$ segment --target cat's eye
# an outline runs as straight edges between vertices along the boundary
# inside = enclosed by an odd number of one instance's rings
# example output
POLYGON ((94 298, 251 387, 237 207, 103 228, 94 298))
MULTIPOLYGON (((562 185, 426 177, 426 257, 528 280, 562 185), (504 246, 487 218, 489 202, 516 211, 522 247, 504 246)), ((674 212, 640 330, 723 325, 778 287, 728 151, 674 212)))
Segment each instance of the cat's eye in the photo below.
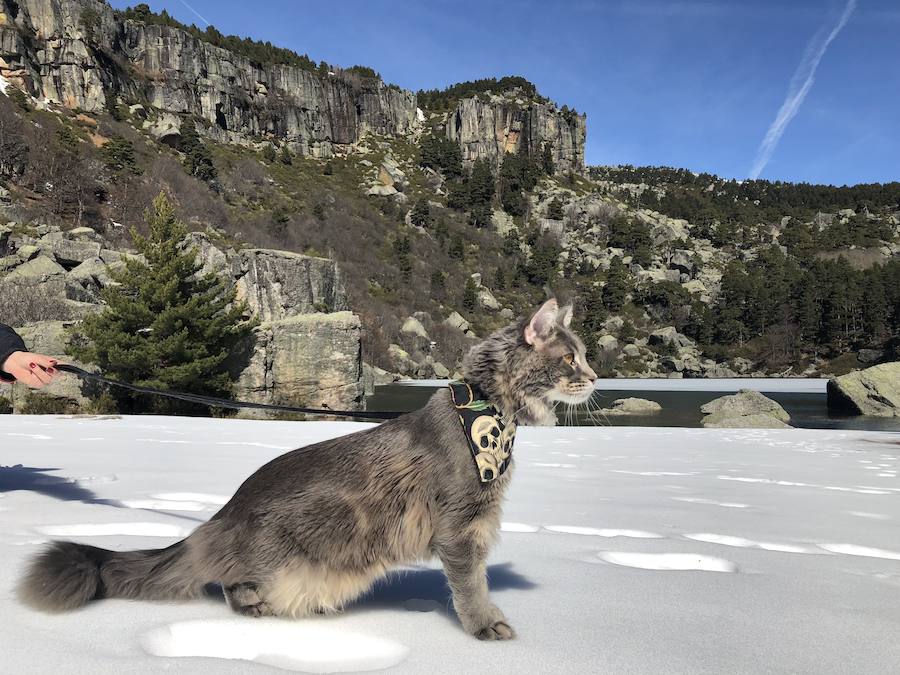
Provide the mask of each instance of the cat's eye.
POLYGON ((575 359, 575 355, 571 353, 563 356, 563 360, 569 365, 572 366, 574 363, 575 359))

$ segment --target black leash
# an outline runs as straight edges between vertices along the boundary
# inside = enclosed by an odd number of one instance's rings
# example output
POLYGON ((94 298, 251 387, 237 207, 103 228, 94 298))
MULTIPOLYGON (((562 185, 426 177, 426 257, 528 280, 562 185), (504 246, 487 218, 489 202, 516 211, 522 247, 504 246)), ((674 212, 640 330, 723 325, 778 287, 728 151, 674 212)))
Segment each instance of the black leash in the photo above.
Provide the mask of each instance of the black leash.
POLYGON ((217 408, 240 409, 252 409, 342 417, 374 419, 383 420, 394 419, 406 413, 400 412, 376 411, 352 411, 306 408, 236 401, 189 393, 165 391, 152 388, 139 386, 108 379, 74 366, 65 364, 58 364, 54 366, 60 371, 74 375, 84 380, 90 380, 144 394, 162 396, 217 408))

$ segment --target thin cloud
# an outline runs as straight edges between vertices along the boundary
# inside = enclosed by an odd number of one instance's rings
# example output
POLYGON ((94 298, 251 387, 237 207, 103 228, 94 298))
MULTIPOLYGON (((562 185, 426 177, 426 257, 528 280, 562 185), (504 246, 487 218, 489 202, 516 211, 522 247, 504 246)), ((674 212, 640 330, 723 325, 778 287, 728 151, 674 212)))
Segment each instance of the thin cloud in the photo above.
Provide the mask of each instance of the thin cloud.
POLYGON ((857 7, 857 0, 849 0, 838 22, 825 38, 821 40, 824 29, 819 31, 809 43, 791 81, 787 96, 759 147, 755 160, 749 174, 749 179, 756 179, 770 160, 788 125, 798 112, 814 82, 816 71, 828 47, 844 27, 857 7))

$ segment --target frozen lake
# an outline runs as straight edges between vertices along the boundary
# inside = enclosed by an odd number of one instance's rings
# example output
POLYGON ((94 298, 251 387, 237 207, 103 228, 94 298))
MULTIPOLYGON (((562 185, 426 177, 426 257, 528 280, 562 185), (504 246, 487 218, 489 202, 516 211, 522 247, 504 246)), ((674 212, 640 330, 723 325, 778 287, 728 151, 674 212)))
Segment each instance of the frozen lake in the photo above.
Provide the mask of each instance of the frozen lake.
MULTIPOLYGON (((886 418, 846 415, 831 411, 826 407, 826 379, 778 378, 678 379, 621 379, 600 379, 590 405, 593 410, 610 406, 614 400, 627 397, 637 397, 655 401, 663 407, 660 413, 642 416, 609 416, 588 412, 587 407, 569 408, 561 404, 557 410, 560 423, 565 425, 700 427, 701 418, 700 407, 713 399, 747 388, 762 392, 783 406, 791 416, 791 425, 802 428, 900 431, 900 418, 886 418)), ((446 380, 421 380, 400 382, 376 387, 375 394, 367 399, 367 409, 372 410, 396 410, 407 411, 420 408, 437 388, 446 386, 446 380)))
POLYGON ((896 673, 900 657, 900 539, 900 434, 827 430, 720 430, 618 427, 521 428, 516 443, 516 468, 504 515, 504 534, 490 561, 492 595, 519 633, 510 643, 479 643, 459 630, 441 572, 430 561, 382 582, 370 596, 338 616, 292 621, 238 618, 217 598, 186 604, 101 601, 73 614, 48 616, 20 606, 11 591, 25 561, 49 538, 66 538, 118 550, 167 546, 210 517, 253 469, 286 450, 366 427, 359 423, 279 422, 153 417, 95 419, 0 415, 0 620, 4 672, 173 673, 359 672, 383 669, 391 673, 757 673, 761 672, 896 673))

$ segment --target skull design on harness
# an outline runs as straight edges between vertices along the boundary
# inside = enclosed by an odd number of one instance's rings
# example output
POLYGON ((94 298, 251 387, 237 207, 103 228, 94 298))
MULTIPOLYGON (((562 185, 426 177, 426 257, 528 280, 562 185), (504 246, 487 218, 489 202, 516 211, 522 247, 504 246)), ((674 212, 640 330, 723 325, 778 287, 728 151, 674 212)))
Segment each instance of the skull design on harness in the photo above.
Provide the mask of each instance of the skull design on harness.
POLYGON ((473 422, 471 428, 471 437, 479 451, 475 458, 479 471, 483 480, 491 480, 498 475, 500 465, 509 458, 512 441, 515 431, 515 424, 510 425, 512 429, 510 434, 508 431, 509 427, 501 429, 498 418, 493 415, 482 415, 473 422))

